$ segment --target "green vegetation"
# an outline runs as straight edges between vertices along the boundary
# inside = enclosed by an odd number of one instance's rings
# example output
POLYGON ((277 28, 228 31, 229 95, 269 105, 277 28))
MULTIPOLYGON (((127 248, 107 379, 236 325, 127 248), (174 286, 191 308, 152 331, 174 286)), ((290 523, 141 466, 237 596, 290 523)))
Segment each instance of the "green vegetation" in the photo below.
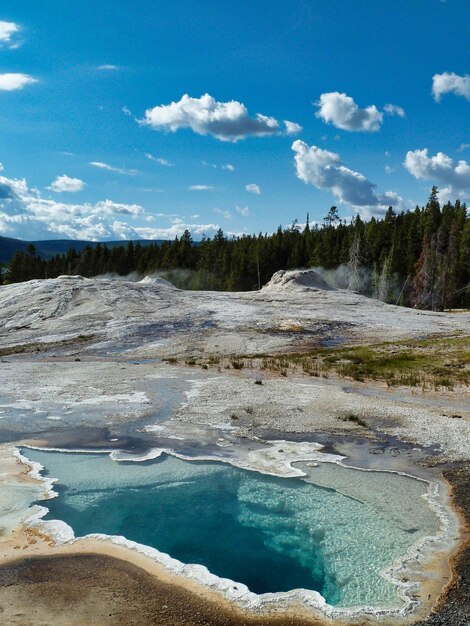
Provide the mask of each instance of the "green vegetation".
MULTIPOLYGON (((285 377, 292 375, 302 375, 327 378, 332 375, 361 382, 375 381, 384 383, 391 387, 406 386, 420 388, 424 391, 442 388, 453 389, 456 385, 470 385, 470 336, 454 336, 452 337, 434 337, 424 340, 411 340, 382 343, 376 345, 320 348, 305 352, 276 355, 241 356, 236 359, 213 357, 186 360, 186 364, 231 369, 240 371, 244 368, 251 368, 285 377)), ((359 423, 354 416, 347 416, 345 419, 359 423)), ((254 384, 263 385, 262 379, 255 379, 254 384)))
POLYGON ((220 229, 212 239, 204 237, 200 243, 194 243, 189 230, 174 240, 149 245, 133 242, 112 248, 99 244, 44 260, 37 256, 33 245, 15 254, 5 276, 6 282, 19 282, 37 278, 55 277, 61 274, 79 274, 90 277, 110 272, 125 275, 134 272, 141 274, 158 273, 181 288, 239 291, 255 289, 268 282, 275 271, 302 267, 343 268, 341 285, 388 302, 425 309, 440 310, 452 307, 470 307, 470 218, 466 205, 458 200, 440 207, 437 190, 434 186, 426 206, 397 214, 390 207, 383 219, 372 218, 366 223, 358 215, 349 223, 340 219, 336 207, 331 207, 322 226, 308 224, 301 230, 295 221, 289 229, 278 228, 276 233, 227 238, 220 229))
POLYGON ((424 390, 428 389, 453 388, 457 385, 470 385, 470 337, 441 337, 424 340, 414 340, 386 343, 376 345, 339 348, 321 348, 307 353, 265 357, 261 358, 260 367, 284 375, 283 371, 300 372, 312 376, 327 376, 331 373, 344 378, 350 378, 361 382, 370 381, 383 381, 389 386, 405 386, 420 387, 424 390))

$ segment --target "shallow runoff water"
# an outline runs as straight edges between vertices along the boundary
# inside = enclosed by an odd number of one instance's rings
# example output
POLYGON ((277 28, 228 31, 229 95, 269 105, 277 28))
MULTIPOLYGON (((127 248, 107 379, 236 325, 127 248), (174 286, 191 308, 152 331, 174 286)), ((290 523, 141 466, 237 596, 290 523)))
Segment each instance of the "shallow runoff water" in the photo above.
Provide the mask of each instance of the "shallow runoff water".
POLYGON ((300 465, 309 475, 305 478, 277 478, 215 462, 185 461, 169 456, 146 462, 115 462, 106 454, 66 453, 26 450, 27 457, 45 467, 43 474, 58 479, 53 488, 59 497, 43 502, 50 511, 44 519, 65 521, 78 537, 94 533, 123 536, 138 543, 153 547, 183 562, 205 565, 212 574, 246 584, 251 591, 260 594, 302 588, 318 591, 331 606, 345 607, 399 608, 402 604, 395 584, 382 574, 423 537, 437 534, 440 523, 424 498, 429 487, 426 482, 395 474, 354 470, 331 463, 322 463, 316 468, 300 465))

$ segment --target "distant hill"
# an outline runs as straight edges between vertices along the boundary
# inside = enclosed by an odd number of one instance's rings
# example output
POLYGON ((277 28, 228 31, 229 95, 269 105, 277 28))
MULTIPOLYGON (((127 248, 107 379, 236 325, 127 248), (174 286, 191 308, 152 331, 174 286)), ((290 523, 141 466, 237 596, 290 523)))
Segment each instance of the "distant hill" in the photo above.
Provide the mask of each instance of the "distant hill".
MULTIPOLYGON (((86 246, 95 247, 98 243, 111 248, 117 246, 127 245, 128 241, 115 241, 97 242, 81 240, 60 239, 56 240, 32 241, 25 241, 17 239, 0 236, 0 263, 9 263, 14 254, 19 250, 25 252, 29 244, 35 245, 37 255, 46 260, 58 254, 66 253, 71 247, 78 251, 82 251, 86 246)), ((134 243, 138 243, 143 246, 153 244, 160 245, 164 240, 134 240, 134 243)))

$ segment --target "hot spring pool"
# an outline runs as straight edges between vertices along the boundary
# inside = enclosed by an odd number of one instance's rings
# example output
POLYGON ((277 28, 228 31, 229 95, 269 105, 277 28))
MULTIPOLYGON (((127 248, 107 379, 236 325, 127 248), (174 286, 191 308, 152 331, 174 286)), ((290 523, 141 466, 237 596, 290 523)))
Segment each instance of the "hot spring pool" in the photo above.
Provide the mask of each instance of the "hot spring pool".
POLYGON ((439 533, 440 520, 426 501, 429 483, 411 477, 383 472, 359 471, 332 463, 323 463, 314 468, 299 464, 310 475, 305 478, 277 478, 215 462, 185 461, 169 456, 146 462, 116 462, 104 454, 66 453, 26 450, 25 455, 45 468, 43 474, 58 479, 53 488, 59 496, 41 503, 49 509, 45 520, 64 520, 78 537, 94 533, 118 535, 166 553, 183 562, 204 565, 215 575, 245 584, 254 593, 280 592, 301 588, 318 591, 331 606, 342 607, 398 608, 403 605, 395 583, 384 572, 406 555, 407 551, 425 537, 439 533))

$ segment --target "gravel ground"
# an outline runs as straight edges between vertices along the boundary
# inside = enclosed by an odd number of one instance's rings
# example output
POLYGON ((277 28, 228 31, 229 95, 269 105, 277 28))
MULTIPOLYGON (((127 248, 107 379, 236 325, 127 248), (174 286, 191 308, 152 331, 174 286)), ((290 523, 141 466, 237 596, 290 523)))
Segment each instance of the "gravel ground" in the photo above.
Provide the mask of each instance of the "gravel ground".
MULTIPOLYGON (((417 622, 414 626, 469 626, 470 622, 470 538, 456 557, 453 564, 455 574, 454 581, 442 598, 430 617, 426 620, 417 622)), ((468 465, 464 467, 445 471, 444 475, 453 487, 453 497, 465 520, 468 529, 470 529, 470 469, 468 465)))

